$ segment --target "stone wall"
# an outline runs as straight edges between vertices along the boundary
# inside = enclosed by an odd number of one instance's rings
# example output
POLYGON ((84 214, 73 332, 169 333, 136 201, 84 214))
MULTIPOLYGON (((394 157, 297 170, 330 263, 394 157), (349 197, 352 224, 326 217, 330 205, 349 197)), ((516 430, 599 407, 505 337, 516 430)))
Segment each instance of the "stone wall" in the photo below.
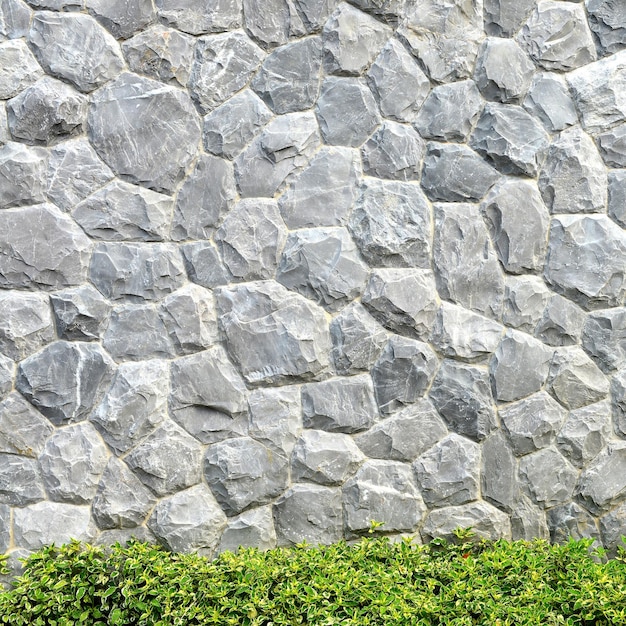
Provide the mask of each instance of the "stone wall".
POLYGON ((385 0, 2 0, 0 13, 0 552, 22 553, 72 537, 106 544, 133 535, 205 554, 242 545, 272 546, 355 538, 377 520, 389 535, 446 536, 457 526, 472 526, 486 537, 592 537, 613 549, 626 527, 626 4, 613 1, 385 0))

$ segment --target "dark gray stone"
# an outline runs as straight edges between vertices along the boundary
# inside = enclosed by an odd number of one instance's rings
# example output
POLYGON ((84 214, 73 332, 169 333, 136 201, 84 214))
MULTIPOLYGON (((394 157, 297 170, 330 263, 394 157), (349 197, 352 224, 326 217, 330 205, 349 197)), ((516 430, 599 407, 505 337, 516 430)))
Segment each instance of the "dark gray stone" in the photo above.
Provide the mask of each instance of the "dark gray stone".
POLYGON ((45 201, 47 158, 47 152, 40 148, 32 148, 18 143, 10 142, 0 147, 0 208, 4 209, 14 206, 39 203, 45 201))
POLYGON ((547 525, 546 514, 541 508, 536 506, 527 496, 521 494, 510 516, 512 536, 512 541, 523 540, 530 541, 537 539, 549 540, 550 533, 547 525))
POLYGON ((524 108, 532 115, 541 121, 548 132, 557 132, 577 123, 578 119, 575 106, 564 79, 557 74, 550 72, 538 72, 534 76, 523 104, 524 108))
POLYGON ((108 324, 111 310, 111 306, 97 290, 90 285, 86 284, 76 287, 67 289, 53 293, 50 298, 56 322, 57 331, 60 338, 68 340, 91 341, 102 339, 108 324))
POLYGON ((584 311, 570 300, 559 295, 552 295, 547 302, 544 312, 535 329, 535 336, 547 344, 553 346, 561 346, 577 344, 580 342, 585 316, 584 311))
POLYGON ((352 3, 360 9, 372 15, 380 20, 395 26, 401 18, 405 16, 407 12, 413 5, 412 1, 407 2, 404 0, 352 0, 352 3))
POLYGON ((48 436, 52 433, 53 429, 49 421, 45 418, 17 392, 12 392, 0 404, 0 452, 36 458, 41 452, 48 436))
POLYGON ((30 21, 32 12, 22 0, 5 0, 0 9, 0 40, 7 38, 12 39, 24 36, 28 31, 30 21))
POLYGON ((596 522, 589 512, 577 504, 573 502, 562 506, 556 507, 547 512, 547 519, 550 532, 550 541, 553 543, 559 543, 564 544, 572 540, 579 540, 585 538, 590 538, 595 540, 595 545, 599 546, 600 535, 597 528, 596 522))
POLYGON ((598 136, 598 140, 600 152, 605 163, 609 167, 626 167, 626 124, 622 124, 598 136))
POLYGON ((291 18, 291 8, 287 0, 243 0, 244 18, 244 26, 252 38, 265 48, 271 48, 286 43, 290 34, 291 18))
POLYGON ((599 454, 581 474, 578 485, 577 493, 588 508, 595 514, 609 510, 626 498, 626 442, 610 442, 605 449, 599 454))
POLYGON ((482 497, 510 513, 515 509, 519 495, 519 487, 517 475, 517 462, 511 450, 506 437, 502 431, 497 431, 484 441, 481 448, 481 493, 482 497))
POLYGON ((540 277, 528 275, 520 276, 506 276, 505 293, 502 319, 504 324, 522 331, 532 334, 535 328, 541 320, 547 305, 551 297, 551 293, 545 283, 540 277))
POLYGON ((126 72, 95 94, 91 104, 88 119, 88 132, 90 140, 99 155, 115 173, 132 182, 155 190, 171 192, 182 179, 187 168, 196 154, 201 132, 199 117, 189 97, 182 91, 153 80, 126 72))
POLYGON ((135 32, 147 26, 156 17, 152 2, 148 0, 86 0, 86 9, 117 38, 125 39, 132 36, 135 32))
POLYGON ((46 499, 46 495, 40 473, 39 465, 36 459, 5 453, 0 453, 0 504, 8 504, 18 508, 46 499))
POLYGON ((626 438, 626 370, 615 374, 611 382, 611 393, 613 420, 615 429, 620 436, 626 438))
POLYGON ((227 551, 236 553, 240 547, 254 547, 262 551, 275 548, 277 541, 271 506, 265 506, 246 511, 235 517, 228 520, 228 524, 224 530, 217 549, 218 554, 227 551))
POLYGON ((227 271, 223 264, 216 246, 211 241, 200 241, 179 246, 183 255, 186 269, 191 281, 204 287, 211 289, 218 286, 225 285, 229 280, 229 276, 227 271))
POLYGON ((626 47, 626 7, 621 3, 608 0, 587 0, 585 4, 589 25, 591 29, 597 37, 604 54, 611 54, 626 47))
POLYGON ((626 308, 609 309, 602 311, 595 311, 588 316, 585 322, 582 333, 582 343, 583 347, 604 373, 609 373, 615 370, 622 370, 626 364, 626 308))
POLYGON ((428 344, 401 336, 392 336, 371 371, 376 399, 380 412, 384 415, 389 415, 395 411, 415 402, 422 397, 431 384, 439 363, 436 355, 428 344))
MULTIPOLYGON (((0 42, 0 98, 4 100, 15 96, 44 76, 44 72, 23 39, 18 39, 0 42)), ((0 29, 2 22, 3 15, 0 15, 0 29)), ((5 10, 3 5, 0 11, 5 10)))
POLYGON ((484 8, 484 22, 486 33, 491 36, 504 37, 509 37, 515 34, 523 23, 525 22, 530 12, 536 6, 536 0, 518 0, 514 3, 507 0, 484 0, 483 4, 484 8))
POLYGON ((18 369, 16 388, 44 415, 56 426, 85 419, 111 382, 114 363, 98 344, 90 343, 57 341, 21 362, 18 369))
POLYGON ((359 147, 370 135, 380 121, 375 100, 363 79, 336 77, 332 76, 325 79, 322 84, 321 91, 316 107, 316 111, 322 136, 326 144, 359 147), (346 101, 350 103, 349 107, 345 106, 346 101))
POLYGON ((612 558, 616 556, 619 548, 626 549, 626 543, 623 538, 626 534, 626 504, 622 504, 600 518, 599 523, 601 534, 603 547, 608 551, 608 556, 612 558))
POLYGON ((481 158, 475 152, 465 145, 443 144, 431 142, 428 146, 422 173, 421 184, 426 194, 431 201, 458 202, 480 200, 499 177, 498 172, 481 158))
POLYGON ((178 30, 194 35, 199 35, 204 33, 225 31, 238 28, 242 25, 242 0, 186 0, 182 3, 177 0, 156 0, 157 13, 160 18, 178 30))
POLYGON ((435 407, 444 419, 451 430, 477 441, 484 440, 496 426, 496 416, 490 389, 488 373, 485 369, 469 365, 457 363, 451 360, 444 360, 430 389, 429 397, 435 407))

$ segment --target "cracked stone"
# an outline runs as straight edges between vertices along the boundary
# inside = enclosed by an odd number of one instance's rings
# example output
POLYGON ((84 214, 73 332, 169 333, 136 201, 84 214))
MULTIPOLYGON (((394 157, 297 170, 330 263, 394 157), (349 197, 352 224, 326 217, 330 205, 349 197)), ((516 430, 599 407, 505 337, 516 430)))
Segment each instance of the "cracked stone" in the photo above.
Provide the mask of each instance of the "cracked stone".
POLYGON ((176 0, 156 0, 156 6, 159 17, 178 30, 194 35, 200 35, 205 33, 225 31, 242 27, 242 0, 187 0, 181 3, 176 0))
POLYGON ((505 292, 502 322, 506 325, 531 334, 541 320, 552 293, 541 278, 535 276, 523 275, 521 276, 507 276, 505 283, 505 292))
MULTIPOLYGON (((23 39, 18 39, 0 42, 0 99, 7 99, 12 98, 44 76, 44 72, 23 39)), ((5 23, 0 17, 0 24, 5 23)))
POLYGON ((626 495, 626 442, 610 442, 605 449, 588 465, 581 475, 577 492, 587 507, 595 514, 609 510, 622 501, 626 495))
POLYGON ((608 0, 588 0, 585 4, 590 28, 598 38, 604 54, 612 54, 626 47, 626 7, 620 3, 615 3, 608 0))
POLYGON ((40 473, 39 464, 36 459, 10 454, 0 453, 0 503, 10 505, 14 507, 23 507, 47 498, 40 473))
POLYGON ((519 0, 513 3, 503 0, 483 0, 484 10, 485 29, 488 35, 500 37, 509 37, 514 35, 526 20, 530 12, 535 6, 537 0, 519 0))
POLYGON ((551 447, 538 450, 522 457, 519 463, 519 473, 535 502, 543 508, 550 508, 571 500, 578 476, 578 471, 557 451, 551 447))
POLYGON ((29 403, 18 392, 12 392, 0 404, 0 453, 5 453, 37 458, 43 449, 46 440, 54 430, 51 424, 29 403))
POLYGON ((203 287, 211 289, 227 284, 230 278, 228 273, 223 264, 216 246, 211 241, 200 241, 181 245, 180 248, 184 258, 185 267, 191 281, 203 287))
POLYGON ((0 208, 4 209, 15 206, 39 203, 45 201, 47 159, 48 155, 44 149, 27 146, 19 143, 10 142, 0 147, 0 208))
POLYGON ((550 541, 553 543, 559 543, 564 544, 572 540, 578 540, 584 538, 590 538, 595 540, 592 546, 595 547, 599 545, 600 536, 597 529, 596 522, 590 514, 584 508, 573 502, 562 506, 556 507, 547 512, 547 519, 550 532, 550 541))
POLYGON ((535 336, 547 344, 553 346, 561 346, 578 344, 581 339, 585 317, 584 311, 570 300, 559 295, 552 295, 548 300, 543 314, 535 329, 535 336))
POLYGON ((277 541, 271 506, 265 506, 246 511, 235 517, 228 520, 228 524, 224 530, 217 549, 218 554, 227 551, 235 553, 241 547, 255 547, 262 551, 275 548, 277 541))
POLYGON ((603 160, 608 167, 616 167, 618 168, 626 166, 626 124, 622 124, 598 136, 599 147, 603 160))
POLYGON ((84 341, 92 341, 102 339, 108 325, 111 307, 107 300, 91 285, 86 284, 80 286, 55 292, 49 297, 54 313, 57 329, 60 339, 84 341))
POLYGON ((534 76, 523 104, 524 108, 532 115, 541 121, 548 132, 557 132, 579 122, 575 106, 565 81, 561 76, 550 72, 538 72, 534 76))
POLYGON ((156 17, 151 0, 86 0, 86 9, 117 38, 125 39, 132 36, 135 32, 147 26, 156 17))
POLYGON ((626 308, 621 308, 600 311, 596 311, 589 314, 582 329, 582 346, 593 359, 603 372, 608 373, 622 370, 626 365, 626 308))

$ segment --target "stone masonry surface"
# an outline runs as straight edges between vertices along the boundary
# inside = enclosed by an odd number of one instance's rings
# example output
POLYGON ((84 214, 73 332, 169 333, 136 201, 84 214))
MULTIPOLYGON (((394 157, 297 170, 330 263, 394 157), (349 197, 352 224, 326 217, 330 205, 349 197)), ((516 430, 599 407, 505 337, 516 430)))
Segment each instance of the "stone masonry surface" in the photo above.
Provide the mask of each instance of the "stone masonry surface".
POLYGON ((626 20, 623 3, 610 0, 349 0, 0 0, 0 550, 15 556, 73 538, 104 544, 137 536, 179 550, 211 555, 242 545, 269 547, 356 538, 381 521, 379 532, 425 541, 468 525, 487 538, 592 537, 612 552, 626 531, 626 20))

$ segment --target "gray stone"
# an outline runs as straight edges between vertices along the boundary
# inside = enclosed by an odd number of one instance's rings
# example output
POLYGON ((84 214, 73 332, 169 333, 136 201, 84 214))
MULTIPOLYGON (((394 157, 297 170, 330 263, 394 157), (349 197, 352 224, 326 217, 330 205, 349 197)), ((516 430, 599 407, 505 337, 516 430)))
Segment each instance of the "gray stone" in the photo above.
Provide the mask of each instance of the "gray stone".
POLYGON ((522 457, 519 462, 519 475, 529 493, 537 504, 544 508, 550 508, 566 502, 571 499, 578 476, 578 471, 560 454, 552 447, 538 450, 522 457))
POLYGON ((313 482, 324 485, 342 485, 348 477, 353 474, 364 459, 362 453, 349 435, 333 433, 317 430, 304 430, 295 445, 291 459, 291 480, 298 482, 313 482))
POLYGON ((615 429, 619 435, 626 438, 626 369, 615 375, 612 380, 611 385, 612 412, 615 429))
POLYGON ((343 488, 344 519, 347 532, 357 534, 369 531, 372 521, 383 523, 382 532, 410 532, 415 530, 426 512, 426 507, 418 491, 410 466, 399 462, 380 460, 371 460, 364 463, 353 478, 347 481, 343 488))
POLYGON ((575 106, 564 79, 557 74, 550 72, 540 72, 535 74, 523 104, 524 108, 532 115, 541 121, 548 132, 557 132, 577 123, 578 119, 575 106))
POLYGON ((71 213, 74 219, 91 238, 99 240, 120 241, 163 241, 169 234, 172 206, 171 197, 118 180, 114 180, 77 204, 71 213))
POLYGON ((423 137, 437 140, 463 142, 467 141, 483 107, 484 102, 473 80, 465 80, 448 84, 436 86, 427 97, 414 121, 414 126, 423 137))
POLYGON ((516 455, 521 456, 552 445, 556 441, 556 437, 567 416, 566 410, 562 407, 543 390, 536 394, 524 399, 499 408, 499 416, 505 431, 508 435, 512 448, 516 455))
MULTIPOLYGON (((547 305, 551 297, 551 292, 540 277, 528 275, 506 277, 504 303, 502 321, 506 325, 531 334, 542 319, 547 305)), ((550 345, 551 343, 540 338, 550 345)))
POLYGON ((481 158, 475 152, 465 145, 443 144, 433 142, 428 144, 427 152, 425 157, 421 180, 422 188, 431 201, 458 202, 480 200, 499 177, 498 172, 481 158))
POLYGON ((198 485, 162 499, 156 506, 148 521, 148 526, 163 545, 168 549, 175 552, 190 551, 196 552, 201 556, 211 557, 228 522, 226 517, 208 488, 204 485, 198 485))
POLYGON ((51 149, 49 154, 47 178, 47 194, 50 200, 64 211, 69 211, 77 204, 102 187, 114 177, 113 172, 99 158, 85 137, 58 144, 51 149))
POLYGON ((330 311, 335 311, 356 298, 363 292, 367 275, 366 267, 359 257, 356 245, 345 228, 317 228, 298 230, 288 236, 276 274, 276 280, 285 286, 313 300, 330 311))
POLYGON ((356 435, 354 439, 359 448, 369 457, 390 460, 410 462, 414 460, 448 434, 445 425, 429 400, 423 398, 376 424, 366 432, 356 435))
POLYGON ((489 375, 485 369, 469 365, 457 363, 451 360, 444 360, 431 387, 429 397, 435 407, 444 419, 451 430, 477 441, 484 440, 496 426, 496 417, 489 382, 489 375))
POLYGON ((585 316, 584 311, 570 300, 559 295, 554 295, 549 298, 543 314, 535 329, 535 336, 547 344, 553 346, 563 346, 576 344, 580 342, 585 316))
POLYGON ((193 50, 195 42, 192 38, 173 29, 166 28, 161 25, 155 25, 141 32, 122 44, 122 49, 129 67, 134 72, 147 75, 151 78, 185 88, 190 76, 193 57, 193 50))
POLYGON ((308 164, 320 142, 318 126, 313 112, 302 112, 280 116, 271 121, 249 147, 235 159, 235 176, 241 197, 273 197, 297 172, 308 164))
POLYGON ((341 489, 312 484, 296 484, 284 493, 273 505, 273 512, 279 546, 292 546, 305 541, 310 545, 331 544, 343 538, 343 518, 341 489))
POLYGON ((541 0, 531 14, 517 35, 518 42, 538 65, 547 70, 568 71, 582 66, 596 60, 596 51, 591 32, 588 26, 584 9, 580 4, 558 2, 551 0, 541 0))
POLYGON ((0 352, 0 400, 3 400, 10 392, 13 388, 15 368, 15 365, 13 361, 0 352))
POLYGON ((40 63, 50 75, 72 82, 80 91, 90 92, 117 76, 123 69, 124 63, 119 46, 113 37, 90 16, 77 13, 62 13, 47 11, 41 11, 34 14, 29 33, 28 40, 40 63))
POLYGON ((124 363, 118 367, 111 385, 99 406, 94 410, 89 419, 97 426, 104 440, 115 453, 119 455, 128 451, 160 425, 167 416, 167 409, 169 369, 168 362, 161 360, 151 360, 138 363, 124 363))
POLYGON ((92 514, 97 524, 100 529, 131 528, 140 526, 156 503, 156 499, 143 485, 124 463, 114 457, 110 459, 103 473, 95 495, 92 501, 92 514))
POLYGON ((505 174, 536 176, 549 144, 549 136, 539 122, 519 106, 496 103, 488 103, 483 110, 470 140, 471 147, 484 156, 505 174))
POLYGON ((525 22, 530 12, 536 6, 536 0, 518 0, 514 3, 507 0, 484 0, 484 20, 486 33, 491 36, 504 37, 509 37, 515 34, 523 23, 525 22))
POLYGON ((228 214, 216 234, 215 239, 221 250, 224 264, 234 279, 246 281, 272 278, 275 274, 279 263, 280 253, 287 239, 287 230, 282 220, 276 201, 269 199, 242 199, 228 214))
POLYGON ((545 513, 542 509, 538 507, 526 496, 522 494, 516 503, 510 517, 512 536, 513 541, 523 540, 530 541, 537 539, 549 540, 550 536, 545 513))
POLYGON ((434 259, 435 275, 440 296, 481 314, 499 319, 501 314, 505 287, 504 277, 477 205, 473 204, 436 204, 434 208, 435 220, 434 259))
POLYGON ((574 215, 562 215, 553 217, 550 233, 549 251, 545 271, 546 280, 555 290, 586 308, 602 308, 622 305, 626 293, 626 277, 624 271, 626 264, 626 232, 605 215, 578 216, 574 215))
POLYGON ((8 453, 0 453, 0 503, 7 504, 17 507, 23 507, 35 502, 43 500, 46 496, 43 483, 40 474, 39 465, 36 459, 16 455, 8 453))
POLYGON ((201 132, 199 118, 189 97, 182 91, 153 80, 126 72, 95 94, 91 104, 88 119, 88 132, 91 142, 101 158, 117 174, 133 183, 140 184, 156 191, 171 191, 182 179, 187 168, 196 154, 201 132))
POLYGON ((582 337, 582 346, 593 359, 603 372, 607 373, 616 370, 622 370, 626 365, 626 307, 593 312, 588 316, 583 328, 582 337))
POLYGON ((382 49, 367 73, 368 82, 379 103, 380 110, 383 116, 401 122, 414 122, 419 111, 430 90, 430 82, 412 56, 397 39, 391 38, 382 49))
POLYGON ((321 38, 313 37, 286 45, 272 52, 264 61, 261 67, 252 81, 251 86, 275 114, 284 114, 308 109, 313 106, 318 95, 320 78, 320 71, 322 60, 322 47, 321 38))
POLYGON ((610 558, 617 556, 618 548, 626 549, 626 544, 623 538, 626 534, 626 504, 622 504, 600 518, 599 523, 601 534, 603 547, 607 550, 610 558))
POLYGON ((0 40, 6 38, 10 39, 22 37, 28 32, 32 11, 20 0, 5 0, 0 8, 0 40))
POLYGON ((135 32, 147 26, 156 17, 152 2, 148 0, 86 0, 86 9, 117 38, 125 39, 132 36, 135 32))
POLYGON ((0 208, 4 209, 9 207, 42 202, 45 201, 47 154, 42 148, 32 148, 18 143, 10 142, 0 147, 0 208))
POLYGON ((600 536, 597 527, 596 522, 589 512, 577 504, 573 502, 562 506, 556 507, 547 512, 547 519, 550 531, 550 541, 553 543, 559 543, 564 544, 572 540, 579 540, 585 538, 590 538, 595 540, 595 546, 599 545, 600 536))
MULTIPOLYGON (((6 99, 14 97, 27 87, 43 77, 44 72, 22 38, 0 43, 0 99, 6 99)), ((0 15, 0 25, 2 21, 4 16, 0 15)))
POLYGON ((488 100, 513 104, 519 104, 529 88, 531 80, 535 70, 535 65, 522 50, 514 40, 495 37, 488 37, 482 44, 478 54, 474 75, 474 79, 483 96, 488 100))
POLYGON ((278 201, 282 216, 288 228, 292 229, 305 227, 344 226, 357 193, 357 174, 359 168, 355 151, 340 147, 322 147, 313 157, 308 166, 299 173, 278 201))
POLYGON ((612 54, 626 47, 626 7, 620 3, 611 2, 610 0, 587 0, 585 6, 587 13, 589 25, 591 29, 597 37, 604 54, 612 54))
POLYGON ((481 450, 481 493, 482 497, 510 513, 512 512, 517 503, 519 492, 517 473, 517 462, 511 450, 506 437, 502 431, 497 431, 483 442, 481 450))
POLYGON ((242 5, 241 0, 186 0, 182 2, 178 0, 156 0, 157 13, 160 18, 178 30, 194 35, 199 35, 204 33, 224 31, 239 28, 242 24, 242 5))
POLYGON ((0 105, 0 147, 10 141, 10 136, 8 126, 7 116, 6 109, 6 105, 3 101, 0 105))
POLYGON ((207 113, 221 104, 245 86, 253 76, 265 56, 262 50, 251 41, 243 32, 237 31, 216 35, 208 35, 198 39, 195 48, 195 54, 188 85, 191 94, 203 113, 207 113))
POLYGON ((85 0, 26 0, 27 3, 35 8, 42 9, 46 9, 52 11, 75 12, 79 11, 83 8, 85 0))
POLYGON ((371 372, 377 402, 380 412, 384 415, 388 415, 419 400, 430 386, 439 363, 436 355, 428 344, 404 337, 394 335, 389 340, 382 353, 376 362, 371 372))
POLYGON ((68 340, 89 341, 98 340, 102 338, 107 327, 111 310, 111 306, 96 289, 90 285, 86 284, 56 292, 49 297, 52 305, 56 322, 57 331, 60 338, 68 340))
POLYGON ((93 545, 108 548, 119 542, 122 546, 127 546, 133 539, 143 543, 156 544, 159 542, 150 530, 143 526, 139 526, 133 528, 111 529, 105 530, 100 532, 93 545))
POLYGON ((582 473, 580 477, 577 493, 588 508, 595 513, 609 510, 626 498, 626 442, 611 442, 591 463, 582 473))
POLYGON ((444 438, 423 454, 414 462, 413 467, 424 501, 430 508, 457 505, 463 504, 478 498, 479 490, 480 458, 480 446, 464 437, 453 433, 444 438))
POLYGON ((524 180, 505 178, 494 186, 485 199, 481 209, 486 218, 490 234, 500 261, 507 272, 518 273, 541 270, 544 264, 547 248, 547 237, 549 225, 549 215, 536 185, 524 180))
POLYGON ((186 278, 184 266, 179 251, 176 246, 170 244, 128 243, 100 243, 95 246, 90 269, 90 280, 105 297, 115 300, 125 298, 131 301, 157 300, 176 290, 182 286, 186 278))
POLYGON ((225 285, 229 280, 229 276, 223 264, 218 251, 215 245, 209 241, 200 241, 179 246, 183 255, 187 272, 191 281, 204 287, 211 289, 218 286, 225 285))
POLYGON ((323 81, 319 98, 317 102, 316 111, 322 136, 326 144, 359 147, 370 135, 380 121, 375 100, 363 79, 338 77, 330 76, 323 81), (346 101, 350 103, 349 107, 345 106, 346 101))
POLYGON ((502 325, 495 321, 472 312, 462 307, 446 302, 442 302, 433 328, 432 343, 440 353, 447 357, 470 361, 479 360, 495 352, 499 344, 504 329, 502 325))
POLYGON ((270 383, 315 379, 324 374, 329 366, 330 340, 327 321, 321 309, 298 294, 294 294, 271 280, 220 289, 217 296, 221 322, 227 341, 229 351, 239 365, 246 381, 251 384, 270 383))
POLYGON ((266 506, 246 511, 235 517, 230 519, 222 535, 217 549, 217 553, 228 551, 236 553, 240 547, 254 547, 262 551, 275 548, 277 541, 271 506, 266 506))
POLYGON ((16 291, 0 291, 0 352, 5 356, 15 361, 19 361, 29 356, 55 339, 54 323, 50 310, 50 304, 48 295, 36 293, 27 293, 16 291))
POLYGON ((320 30, 340 0, 294 0, 289 4, 291 23, 291 34, 300 36, 305 34, 309 34, 320 30))
POLYGON ((361 148, 363 170, 365 174, 385 179, 391 179, 407 181, 419 178, 419 174, 425 151, 425 142, 411 127, 391 121, 385 121, 361 148))
POLYGON ((378 414, 372 381, 368 374, 343 378, 336 378, 322 382, 305 384, 302 388, 303 425, 307 428, 321 429, 331 432, 353 433, 369 428, 377 418, 378 414))
POLYGON ((56 426, 85 419, 111 382, 114 363, 98 344, 90 343, 57 341, 21 362, 18 369, 16 388, 43 414, 56 426))
POLYGON ((600 152, 605 163, 609 167, 626 167, 626 124, 622 124, 604 133, 599 135, 598 138, 600 152))
POLYGON ((577 126, 562 132, 550 146, 545 162, 541 170, 538 183, 544 200, 552 213, 591 213, 604 212, 607 201, 607 173, 603 162, 591 138, 577 126))
POLYGON ((291 17, 290 6, 286 0, 243 0, 244 18, 244 25, 252 38, 265 48, 271 48, 286 43, 289 36, 291 17))
POLYGON ((362 301, 372 315, 387 328, 395 332, 422 339, 429 338, 439 305, 434 275, 431 270, 391 268, 374 270, 370 275, 362 301))
POLYGON ((398 22, 412 6, 412 2, 405 2, 405 0, 353 0, 352 3, 360 9, 372 15, 380 20, 395 26, 398 22))
POLYGON ((341 375, 350 375, 371 369, 387 341, 387 333, 374 319, 360 303, 356 302, 343 309, 339 315, 331 322, 330 329, 331 338, 333 343, 332 357, 337 373, 341 375))
MULTIPOLYGON (((0 550, 4 555, 9 549, 11 535, 10 530, 10 518, 11 510, 9 506, 1 503, 0 508, 0 550)), ((8 566, 10 564, 4 563, 8 566)), ((2 582, 4 582, 1 578, 2 582)))
POLYGON ((199 442, 180 428, 168 421, 164 421, 162 425, 132 450, 124 459, 126 463, 139 479, 158 496, 165 496, 187 488, 201 482, 203 447, 199 442))
POLYGON ((494 397, 499 401, 510 402, 529 396, 541 389, 546 381, 549 371, 553 354, 553 350, 546 346, 542 342, 516 330, 507 330, 490 363, 490 372, 494 397))
POLYGON ((289 464, 287 458, 270 450, 260 443, 248 437, 240 437, 226 440, 212 445, 208 448, 204 462, 204 475, 206 480, 224 511, 229 515, 237 515, 247 508, 268 503, 286 489, 289 484, 289 464))
POLYGON ((88 504, 95 496, 97 487, 108 460, 108 451, 93 425, 88 422, 82 422, 55 431, 47 440, 39 459, 42 477, 48 496, 52 501, 76 504, 88 504))

